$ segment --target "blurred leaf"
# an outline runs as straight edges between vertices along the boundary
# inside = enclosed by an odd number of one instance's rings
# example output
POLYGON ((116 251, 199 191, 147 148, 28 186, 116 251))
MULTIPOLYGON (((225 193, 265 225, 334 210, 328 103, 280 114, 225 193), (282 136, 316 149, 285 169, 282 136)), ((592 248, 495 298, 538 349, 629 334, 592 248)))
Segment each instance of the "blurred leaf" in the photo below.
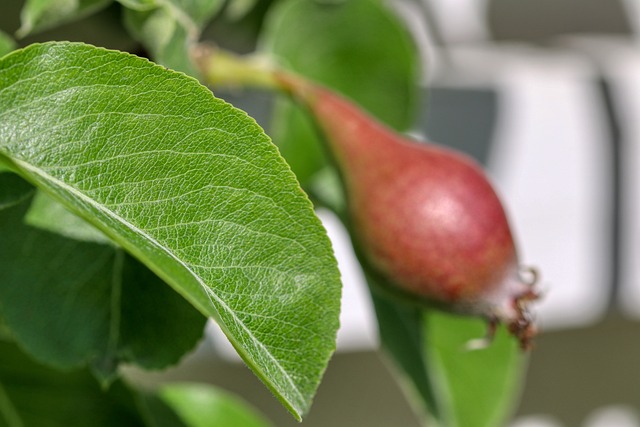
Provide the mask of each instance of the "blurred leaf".
POLYGON ((112 244, 109 238, 99 230, 68 210, 61 204, 57 202, 45 193, 39 190, 35 195, 24 221, 29 225, 45 230, 53 232, 72 239, 99 243, 112 244))
MULTIPOLYGON (((352 99, 385 123, 398 130, 404 130, 412 123, 417 94, 416 87, 418 79, 418 57, 416 49, 406 27, 382 2, 374 0, 354 0, 338 2, 320 2, 304 0, 289 0, 280 2, 268 16, 261 42, 261 49, 276 56, 284 67, 330 87, 352 99)), ((307 118, 302 110, 287 100, 281 100, 276 110, 273 128, 274 140, 303 185, 307 185, 311 176, 326 165, 325 154, 311 121, 307 118)))
POLYGON ((235 21, 242 19, 245 16, 255 7, 259 0, 231 0, 225 10, 225 14, 230 20, 235 21))
POLYGON ((519 386, 524 365, 522 353, 516 340, 501 327, 493 343, 487 349, 470 351, 464 349, 465 344, 471 340, 483 336, 486 332, 486 321, 481 319, 461 317, 437 311, 426 311, 423 318, 424 334, 425 358, 433 375, 437 377, 439 388, 438 401, 441 406, 443 425, 478 427, 491 427, 504 425, 511 414, 520 391, 519 386))
POLYGON ((153 60, 167 67, 191 76, 197 76, 197 72, 191 63, 189 52, 191 41, 187 29, 178 23, 172 13, 165 8, 156 8, 150 11, 125 10, 125 24, 132 36, 143 44, 149 51, 153 60))
MULTIPOLYGON (((283 159, 257 124, 244 113, 218 99, 196 81, 134 56, 75 43, 47 43, 22 49, 0 60, 0 113, 0 157, 13 164, 18 172, 65 206, 95 226, 143 262, 208 317, 214 317, 247 364, 299 419, 306 412, 335 346, 340 304, 340 278, 329 240, 310 203, 283 159)), ((108 269, 104 255, 96 253, 86 265, 96 270, 108 269)), ((64 256, 60 248, 52 257, 64 256)), ((87 277, 88 271, 79 271, 80 277, 87 277)))
POLYGON ((35 190, 33 186, 17 175, 12 173, 0 171, 0 215, 2 210, 13 206, 23 202, 33 195, 35 190))
POLYGON ((382 285, 374 275, 368 275, 380 331, 382 345, 400 371, 399 380, 416 411, 428 426, 438 425, 444 427, 493 427, 503 425, 512 411, 519 393, 519 385, 524 365, 524 360, 516 340, 500 328, 495 340, 487 349, 468 351, 464 346, 471 340, 483 337, 486 332, 487 324, 483 319, 459 316, 428 308, 419 308, 392 298, 380 290, 382 285))
POLYGON ((429 369, 425 363, 425 351, 423 337, 423 310, 408 304, 396 302, 390 295, 383 292, 378 277, 371 274, 365 269, 367 280, 370 285, 371 294, 377 318, 380 338, 383 349, 388 353, 397 369, 394 373, 418 416, 425 421, 430 413, 433 419, 439 419, 439 408, 436 403, 437 391, 429 369))
POLYGON ((3 56, 16 48, 16 44, 14 40, 8 35, 0 30, 0 56, 3 56))
POLYGON ((194 76, 198 75, 196 69, 192 66, 189 54, 192 44, 196 42, 204 26, 218 11, 224 5, 224 0, 155 0, 155 8, 149 8, 149 1, 139 0, 120 0, 123 4, 134 7, 125 11, 125 22, 132 35, 147 47, 151 53, 154 61, 173 69, 194 76))
POLYGON ((209 21, 221 8, 224 4, 225 0, 164 0, 160 3, 166 4, 173 12, 177 20, 181 22, 186 28, 189 24, 193 27, 193 31, 199 33, 202 29, 209 21), (186 23, 187 17, 192 23, 188 24, 186 23))
POLYGON ((206 427, 227 426, 250 427, 268 427, 272 425, 253 408, 239 398, 212 386, 200 384, 179 383, 163 386, 157 393, 160 399, 176 413, 186 427, 206 427))
MULTIPOLYGON (((0 314, 18 342, 39 361, 62 368, 68 368, 90 363, 100 378, 106 381, 112 379, 119 363, 133 363, 148 369, 158 369, 176 363, 185 353, 193 348, 202 335, 205 318, 141 264, 115 247, 76 241, 26 226, 21 222, 29 201, 0 211, 0 258, 5 266, 0 281, 0 314)), ((0 187, 9 180, 6 173, 0 175, 0 187)))
POLYGON ((16 33, 18 37, 22 37, 80 19, 98 11, 110 4, 114 0, 26 0, 21 13, 21 27, 16 33))
POLYGON ((79 371, 64 373, 48 368, 33 362, 12 343, 0 340, 0 425, 14 427, 110 427, 117 426, 140 427, 144 425, 134 406, 134 395, 120 382, 113 384, 107 394, 100 388, 94 378, 87 371, 79 371))
POLYGON ((158 0, 115 0, 120 3, 124 6, 128 8, 140 11, 145 11, 150 10, 156 7, 158 3, 158 0))

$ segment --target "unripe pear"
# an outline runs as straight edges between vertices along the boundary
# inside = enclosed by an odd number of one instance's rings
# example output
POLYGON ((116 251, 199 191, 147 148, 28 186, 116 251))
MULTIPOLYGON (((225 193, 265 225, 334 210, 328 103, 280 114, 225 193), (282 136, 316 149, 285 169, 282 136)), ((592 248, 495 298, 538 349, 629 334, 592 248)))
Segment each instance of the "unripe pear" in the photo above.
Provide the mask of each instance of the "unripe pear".
POLYGON ((297 77, 281 74, 279 82, 307 107, 325 136, 344 181, 352 227, 360 250, 374 269, 403 293, 458 313, 485 316, 489 321, 489 335, 493 334, 496 324, 503 321, 525 349, 536 331, 529 312, 528 303, 539 297, 533 286, 537 278, 534 270, 520 267, 512 233, 502 205, 481 167, 467 156, 450 149, 430 143, 420 143, 401 136, 380 124, 353 104, 329 90, 297 77))

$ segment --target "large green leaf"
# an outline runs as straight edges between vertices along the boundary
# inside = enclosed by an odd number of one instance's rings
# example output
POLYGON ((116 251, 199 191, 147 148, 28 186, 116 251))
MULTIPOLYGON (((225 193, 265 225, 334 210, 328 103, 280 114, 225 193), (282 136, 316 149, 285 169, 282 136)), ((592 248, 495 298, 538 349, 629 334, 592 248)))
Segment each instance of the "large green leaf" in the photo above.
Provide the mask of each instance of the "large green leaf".
MULTIPOLYGON (((0 257, 4 267, 0 282, 0 314, 16 340, 36 359, 57 367, 68 368, 88 363, 103 381, 112 380, 120 363, 134 363, 148 369, 158 369, 177 362, 184 353, 192 349, 201 337, 205 321, 204 317, 146 268, 116 247, 77 241, 26 226, 22 221, 29 204, 25 202, 0 211, 0 257)), ((0 172, 0 198, 3 184, 15 183, 16 175, 0 172)))
MULTIPOLYGON (((261 38, 261 49, 275 56, 283 66, 315 81, 322 83, 351 98, 383 122, 398 130, 406 130, 412 123, 417 92, 416 87, 418 79, 418 59, 417 52, 404 24, 381 2, 376 0, 355 0, 336 2, 323 2, 303 0, 287 0, 279 3, 269 15, 261 38)), ((273 136, 281 151, 302 183, 306 186, 312 176, 326 164, 324 153, 312 123, 300 108, 287 100, 280 100, 274 117, 273 136)))
POLYGON ((189 54, 192 44, 196 42, 204 25, 213 17, 224 4, 224 0, 153 0, 154 7, 148 7, 151 1, 133 0, 119 0, 123 5, 131 7, 125 11, 125 22, 131 34, 146 46, 150 51, 154 60, 170 68, 195 76, 198 71, 192 66, 189 54))
POLYGON ((414 407, 428 426, 438 425, 444 427, 492 427, 503 425, 512 411, 519 393, 518 385, 522 373, 524 358, 516 340, 500 328, 494 342, 487 348, 480 350, 469 350, 465 347, 470 341, 483 337, 487 327, 486 320, 464 317, 428 308, 421 308, 396 299, 379 290, 383 284, 378 276, 368 275, 373 291, 373 299, 379 326, 382 345, 400 371, 398 377, 414 407))
POLYGON ((49 43, 14 52, 0 61, 0 156, 28 179, 132 253, 206 315, 213 317, 249 366, 298 418, 307 410, 335 345, 340 301, 339 275, 327 236, 290 169, 258 125, 244 113, 217 99, 195 80, 127 54, 71 43, 49 43))
POLYGON ((82 18, 96 12, 110 4, 114 0, 26 0, 21 13, 21 26, 17 33, 18 37, 24 37, 30 34, 41 31, 72 21, 82 18))
POLYGON ((115 426, 142 427, 144 423, 136 410, 132 393, 120 382, 114 384, 106 394, 87 371, 63 373, 33 362, 12 343, 0 340, 0 426, 15 427, 111 427, 115 426))

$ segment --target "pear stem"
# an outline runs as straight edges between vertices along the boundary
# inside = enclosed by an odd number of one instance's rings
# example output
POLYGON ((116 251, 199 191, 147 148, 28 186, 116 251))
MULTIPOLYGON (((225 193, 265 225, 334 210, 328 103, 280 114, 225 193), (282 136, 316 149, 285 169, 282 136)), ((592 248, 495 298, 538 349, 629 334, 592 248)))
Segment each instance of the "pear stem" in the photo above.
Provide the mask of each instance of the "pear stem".
POLYGON ((256 55, 239 55, 218 48, 212 45, 203 43, 195 46, 191 51, 191 58, 203 77, 205 83, 214 86, 223 86, 256 87, 274 90, 284 90, 276 76, 279 72, 271 61, 267 57, 256 55))
POLYGON ((292 72, 286 71, 277 66, 270 58, 258 54, 240 55, 218 48, 210 44, 201 43, 194 46, 191 51, 191 58, 203 77, 204 83, 213 86, 254 87, 272 90, 285 93, 295 98, 305 105, 311 105, 318 88, 312 83, 292 72))

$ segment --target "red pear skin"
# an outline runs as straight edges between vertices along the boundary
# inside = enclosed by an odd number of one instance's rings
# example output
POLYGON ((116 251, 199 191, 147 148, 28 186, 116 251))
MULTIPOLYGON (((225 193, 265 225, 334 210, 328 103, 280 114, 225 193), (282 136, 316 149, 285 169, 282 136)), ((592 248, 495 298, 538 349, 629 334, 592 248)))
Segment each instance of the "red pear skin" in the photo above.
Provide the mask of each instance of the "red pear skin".
POLYGON ((524 348, 528 348, 536 331, 527 304, 539 297, 533 286, 537 278, 534 270, 526 269, 532 274, 523 274, 506 214, 499 199, 480 166, 467 156, 450 149, 430 143, 419 143, 401 136, 380 124, 353 104, 329 90, 297 78, 281 76, 281 84, 308 107, 325 136, 344 179, 352 225, 361 250, 375 269, 404 292, 432 302, 458 313, 483 316, 489 319, 490 339, 498 322, 505 322, 524 348))

